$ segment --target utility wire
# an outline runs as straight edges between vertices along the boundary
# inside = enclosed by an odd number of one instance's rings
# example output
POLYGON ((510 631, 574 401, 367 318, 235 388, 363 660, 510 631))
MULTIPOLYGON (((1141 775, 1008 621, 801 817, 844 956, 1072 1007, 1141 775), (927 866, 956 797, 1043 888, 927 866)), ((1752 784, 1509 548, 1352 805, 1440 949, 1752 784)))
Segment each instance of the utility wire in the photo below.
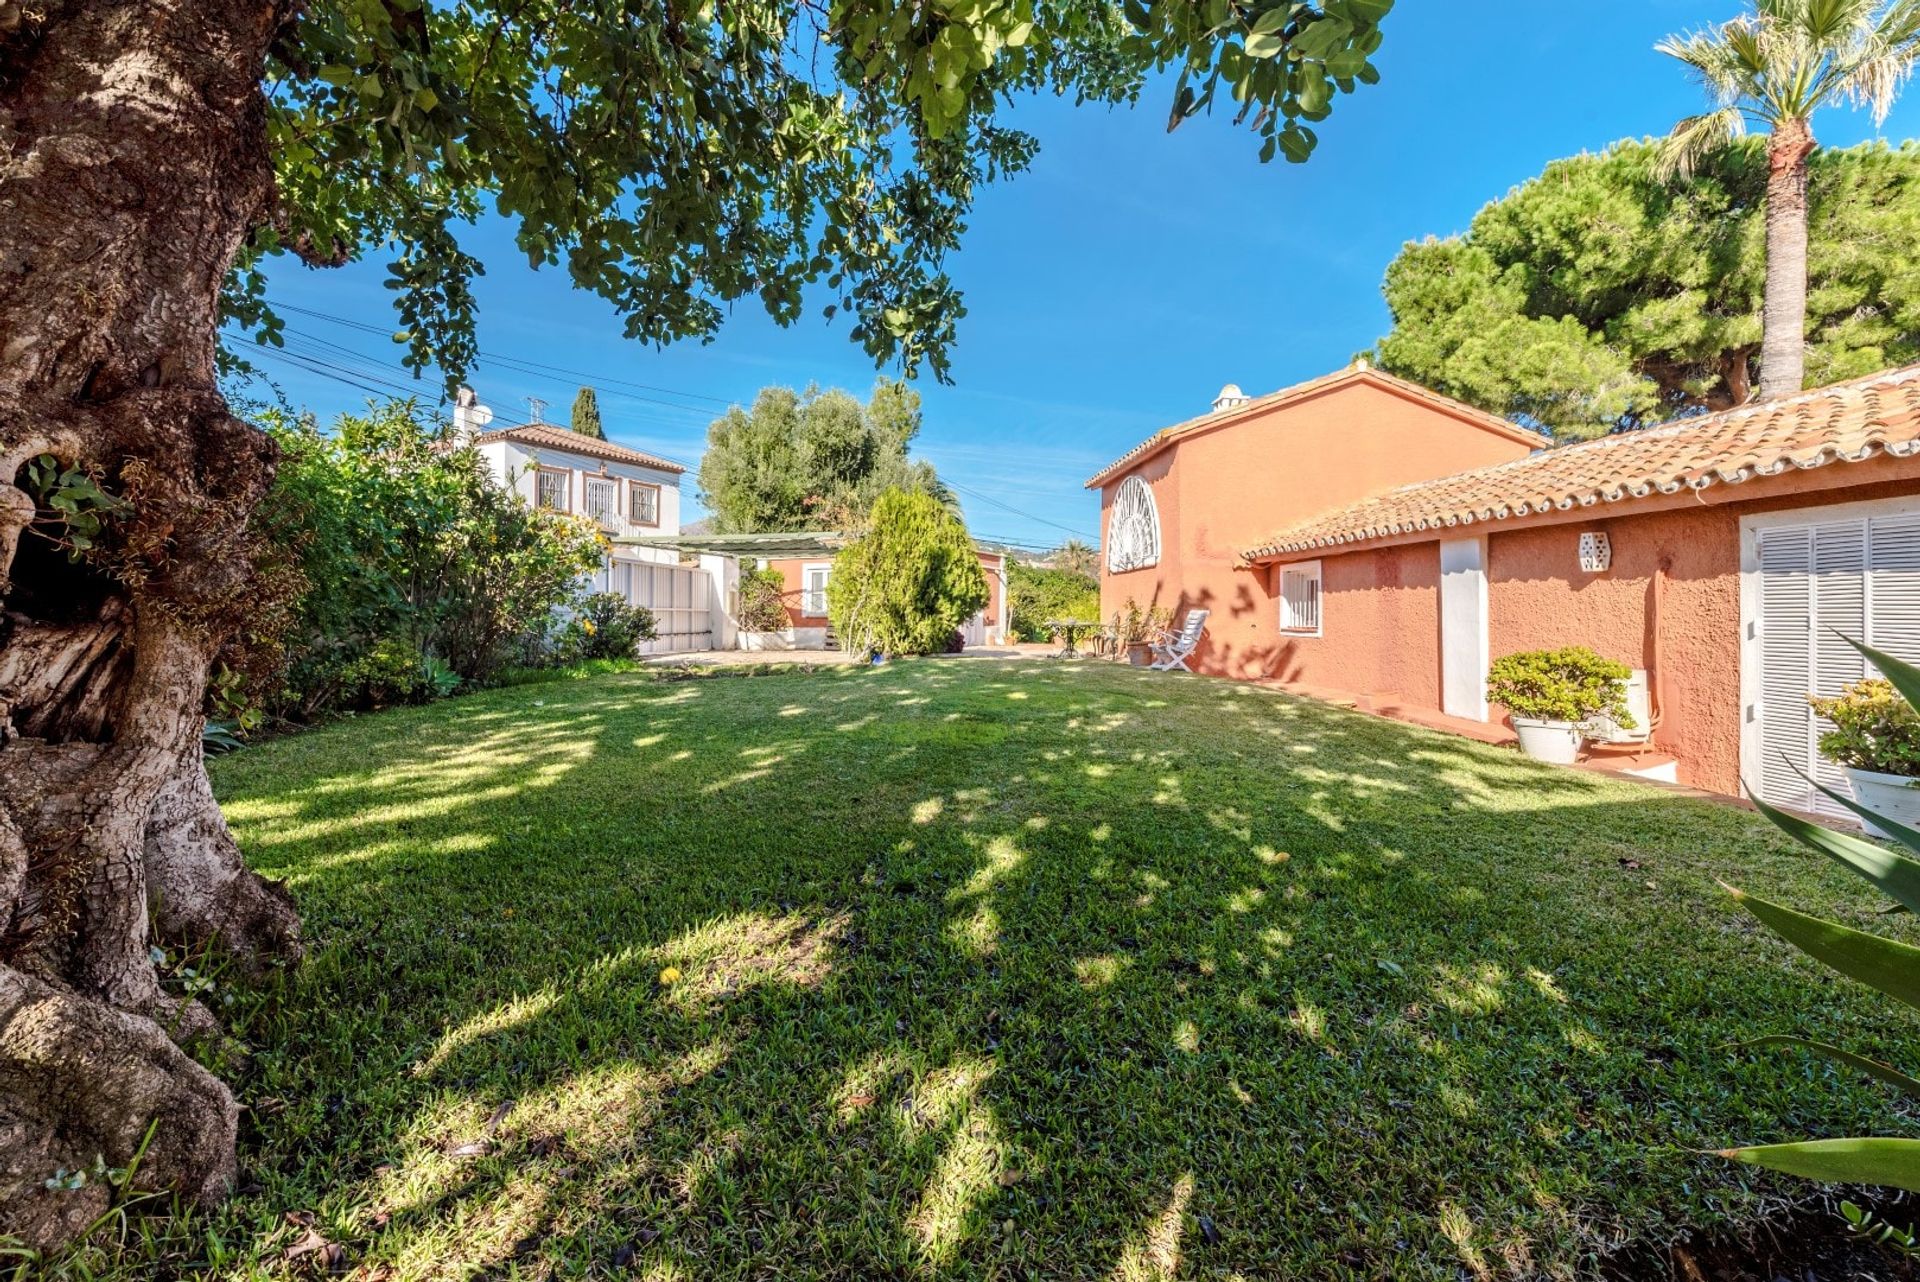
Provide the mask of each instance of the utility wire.
MULTIPOLYGON (((587 379, 597 384, 625 387, 703 401, 722 406, 732 404, 726 398, 674 388, 637 382, 605 374, 561 367, 516 357, 508 357, 480 350, 477 355, 484 361, 524 365, 548 374, 587 379)), ((392 330, 377 325, 291 304, 280 304, 277 309, 299 314, 373 334, 391 338, 392 330)), ((673 407, 700 412, 693 407, 677 405, 673 407)), ((657 403, 672 405, 671 401, 657 403)))

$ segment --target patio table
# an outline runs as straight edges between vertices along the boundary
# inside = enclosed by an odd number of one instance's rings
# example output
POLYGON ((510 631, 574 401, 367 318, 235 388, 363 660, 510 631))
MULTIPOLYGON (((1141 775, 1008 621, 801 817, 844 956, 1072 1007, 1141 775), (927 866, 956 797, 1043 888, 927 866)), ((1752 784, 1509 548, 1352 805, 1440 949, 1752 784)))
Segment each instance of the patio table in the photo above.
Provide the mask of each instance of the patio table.
POLYGON ((1097 629, 1103 626, 1099 620, 1071 619, 1046 620, 1045 626, 1062 637, 1063 647, 1055 657, 1064 658, 1079 657, 1080 652, 1077 646, 1079 636, 1090 630, 1097 629))

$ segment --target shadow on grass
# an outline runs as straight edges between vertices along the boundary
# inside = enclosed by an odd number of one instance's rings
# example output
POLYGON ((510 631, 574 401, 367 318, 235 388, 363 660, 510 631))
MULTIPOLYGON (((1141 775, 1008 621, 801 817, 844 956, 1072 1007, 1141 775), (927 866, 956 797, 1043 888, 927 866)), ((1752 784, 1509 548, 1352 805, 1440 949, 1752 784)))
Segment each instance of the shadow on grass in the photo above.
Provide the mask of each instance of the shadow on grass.
POLYGON ((377 1275, 420 1277, 632 1271, 652 1278, 827 1277, 1521 1276, 1580 1273, 1604 1250, 1767 1212, 1782 1190, 1689 1150, 1786 1134, 1886 1127, 1887 1096, 1795 1058, 1738 1055, 1725 1042, 1792 1026, 1899 1057, 1920 1049, 1877 997, 1835 984, 1747 925, 1711 882, 1731 875, 1811 909, 1860 920, 1876 906, 1743 813, 1527 763, 1508 753, 1239 685, 1087 665, 922 663, 790 677, 670 682, 630 676, 491 694, 349 724, 221 761, 215 780, 250 859, 293 883, 317 947, 288 1001, 245 1030, 260 1049, 246 1090, 263 1117, 242 1159, 254 1189, 222 1215, 226 1230, 270 1256, 282 1212, 307 1209, 377 1275))

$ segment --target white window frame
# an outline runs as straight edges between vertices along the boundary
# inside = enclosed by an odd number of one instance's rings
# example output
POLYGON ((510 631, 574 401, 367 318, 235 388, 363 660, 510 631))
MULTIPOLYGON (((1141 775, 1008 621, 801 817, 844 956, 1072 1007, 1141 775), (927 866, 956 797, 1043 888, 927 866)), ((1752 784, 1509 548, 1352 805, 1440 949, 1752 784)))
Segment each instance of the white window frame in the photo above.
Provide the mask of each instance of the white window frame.
POLYGON ((824 617, 828 615, 827 588, 832 572, 832 562, 803 563, 801 570, 800 614, 806 617, 824 617), (817 590, 810 586, 810 579, 815 571, 820 572, 820 585, 817 590))
POLYGON ((1280 633, 1287 636, 1318 637, 1323 635, 1324 611, 1324 580, 1321 560, 1281 564, 1275 571, 1277 618, 1280 633), (1294 618, 1286 588, 1288 575, 1307 575, 1312 585, 1312 621, 1310 626, 1297 623, 1294 618))
MULTIPOLYGON (((1765 677, 1761 669, 1759 532, 1765 528, 1889 516, 1920 515, 1920 497, 1909 495, 1883 499, 1824 505, 1810 505, 1741 516, 1739 520, 1740 566, 1739 601, 1740 618, 1739 683, 1740 773, 1744 782, 1758 786, 1759 772, 1763 763, 1762 724, 1760 708, 1765 677)), ((1871 616, 1871 585, 1866 609, 1871 616)))
POLYGON ((619 494, 620 490, 619 478, 597 474, 586 474, 582 482, 582 502, 583 514, 605 526, 618 527, 620 516, 619 494), (595 512, 592 497, 594 485, 603 485, 607 487, 610 501, 603 511, 595 512))

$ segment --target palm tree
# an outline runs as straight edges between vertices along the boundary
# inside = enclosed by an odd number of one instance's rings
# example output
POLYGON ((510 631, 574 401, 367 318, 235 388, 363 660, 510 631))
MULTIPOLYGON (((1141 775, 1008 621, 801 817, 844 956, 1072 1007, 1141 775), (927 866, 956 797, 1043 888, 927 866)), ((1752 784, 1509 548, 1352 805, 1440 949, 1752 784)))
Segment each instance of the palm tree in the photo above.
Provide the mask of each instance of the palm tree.
POLYGON ((1098 552, 1079 538, 1070 538, 1047 556, 1055 568, 1093 577, 1098 575, 1098 552))
POLYGON ((1757 125, 1768 132, 1769 175, 1766 217, 1766 274, 1759 396, 1766 399, 1800 391, 1804 380, 1804 336, 1807 281, 1807 162, 1816 145, 1809 122, 1816 109, 1843 101, 1871 108, 1876 125, 1882 122, 1920 54, 1920 0, 1753 0, 1754 10, 1712 29, 1665 39, 1656 48, 1688 65, 1698 76, 1716 103, 1713 110, 1680 120, 1664 142, 1659 160, 1663 177, 1689 176, 1699 158, 1757 125))

